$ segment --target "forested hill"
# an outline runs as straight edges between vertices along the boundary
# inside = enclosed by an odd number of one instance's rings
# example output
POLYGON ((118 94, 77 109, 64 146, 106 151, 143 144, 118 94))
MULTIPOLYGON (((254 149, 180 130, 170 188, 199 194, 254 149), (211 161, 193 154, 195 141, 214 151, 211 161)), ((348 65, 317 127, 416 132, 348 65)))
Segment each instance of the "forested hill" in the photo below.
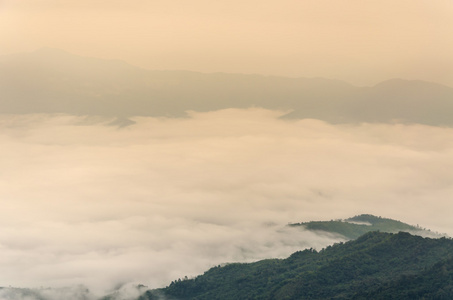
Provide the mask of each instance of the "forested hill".
POLYGON ((320 233, 324 232, 331 233, 340 234, 346 239, 355 239, 364 234, 371 231, 379 231, 391 233, 396 233, 400 231, 410 232, 410 233, 427 237, 441 237, 442 235, 420 227, 407 224, 400 221, 375 216, 368 214, 363 214, 342 220, 320 221, 315 221, 290 224, 288 225, 292 227, 301 227, 307 230, 314 231, 320 233))
POLYGON ((235 263, 216 267, 193 279, 175 281, 165 288, 146 292, 139 300, 161 299, 162 295, 167 299, 207 299, 235 299, 396 299, 453 299, 453 241, 447 238, 433 239, 415 236, 402 232, 395 234, 379 232, 369 232, 355 240, 330 246, 318 252, 312 249, 296 252, 286 259, 270 259, 248 264, 235 263))

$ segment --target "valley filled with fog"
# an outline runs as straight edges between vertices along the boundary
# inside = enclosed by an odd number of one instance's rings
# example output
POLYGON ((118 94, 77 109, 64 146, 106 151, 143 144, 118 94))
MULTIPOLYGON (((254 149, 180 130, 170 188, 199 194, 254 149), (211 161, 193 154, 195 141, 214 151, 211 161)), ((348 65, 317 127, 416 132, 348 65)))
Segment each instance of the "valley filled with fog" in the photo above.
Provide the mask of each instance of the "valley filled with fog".
POLYGON ((422 125, 380 124, 333 125, 316 119, 284 120, 279 118, 284 112, 254 108, 250 109, 228 109, 204 113, 189 112, 189 118, 133 117, 135 124, 123 127, 109 125, 112 120, 105 117, 74 116, 59 114, 2 115, 0 119, 1 164, 0 195, 2 200, 0 244, 2 273, 0 281, 3 286, 28 287, 62 287, 83 284, 96 293, 110 291, 128 283, 140 283, 152 288, 164 286, 174 279, 198 275, 210 267, 227 262, 243 262, 274 257, 285 257, 293 252, 307 247, 322 248, 341 239, 335 236, 321 235, 285 227, 290 222, 344 218, 365 212, 390 217, 452 235, 451 198, 453 177, 449 171, 453 160, 453 128, 422 125))
MULTIPOLYGON (((0 300, 135 300, 148 289, 164 287, 177 280, 195 277, 212 267, 233 262, 252 262, 269 258, 284 258, 301 249, 319 249, 344 241, 347 237, 288 224, 345 219, 362 214, 403 221, 410 230, 431 229, 425 236, 453 235, 453 71, 453 2, 445 0, 353 0, 213 1, 1 0, 0 13, 0 300)), ((367 283, 384 276, 392 284, 401 269, 390 269, 367 283)), ((282 288, 280 275, 275 274, 275 287, 282 288)), ((425 259, 433 262, 444 254, 425 259)), ((414 270, 420 265, 414 260, 414 270)))

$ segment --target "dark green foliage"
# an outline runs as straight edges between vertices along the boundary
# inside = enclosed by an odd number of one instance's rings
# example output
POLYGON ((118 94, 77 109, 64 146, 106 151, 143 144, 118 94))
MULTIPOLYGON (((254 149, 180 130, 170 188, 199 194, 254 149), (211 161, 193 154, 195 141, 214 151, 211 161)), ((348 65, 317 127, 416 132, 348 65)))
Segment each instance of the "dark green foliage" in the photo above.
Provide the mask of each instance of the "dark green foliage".
POLYGON ((325 221, 316 221, 291 224, 289 225, 293 227, 301 226, 308 230, 315 231, 322 231, 332 233, 340 234, 347 239, 355 239, 364 234, 371 231, 379 231, 393 233, 401 231, 405 231, 436 236, 436 234, 418 227, 412 226, 402 222, 386 218, 382 218, 367 214, 356 216, 345 220, 325 221))
POLYGON ((402 275, 395 281, 388 281, 381 285, 381 286, 360 292, 354 296, 354 299, 440 299, 453 299, 453 259, 449 258, 436 264, 432 267, 418 274, 402 275))
POLYGON ((311 249, 297 252, 283 260, 273 259, 247 264, 231 264, 221 267, 215 267, 193 279, 176 281, 164 289, 149 291, 139 300, 159 299, 162 294, 169 299, 277 299, 445 299, 451 299, 453 291, 453 261, 451 257, 453 250, 453 241, 445 238, 437 239, 428 239, 402 232, 395 234, 370 231, 356 240, 327 247, 319 252, 311 249))

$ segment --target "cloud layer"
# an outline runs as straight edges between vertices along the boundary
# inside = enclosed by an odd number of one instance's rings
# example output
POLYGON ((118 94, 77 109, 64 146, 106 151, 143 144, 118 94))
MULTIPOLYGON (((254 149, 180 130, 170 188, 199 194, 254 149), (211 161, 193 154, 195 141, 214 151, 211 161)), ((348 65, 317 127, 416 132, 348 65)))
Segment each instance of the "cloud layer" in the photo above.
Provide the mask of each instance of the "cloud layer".
POLYGON ((2 208, 0 212, 0 268, 0 286, 38 287, 43 286, 59 287, 85 284, 97 293, 115 289, 129 282, 142 283, 152 288, 162 286, 179 277, 196 275, 217 264, 234 261, 251 261, 268 257, 283 257, 303 247, 320 248, 335 241, 336 237, 318 236, 308 232, 286 230, 284 225, 290 222, 343 218, 362 213, 370 213, 398 219, 452 235, 451 200, 453 189, 453 129, 418 125, 380 124, 332 125, 316 120, 287 121, 278 119, 280 112, 258 109, 231 109, 206 113, 192 112, 186 119, 135 118, 136 124, 123 128, 106 125, 112 120, 56 115, 0 116, 0 197, 2 208))

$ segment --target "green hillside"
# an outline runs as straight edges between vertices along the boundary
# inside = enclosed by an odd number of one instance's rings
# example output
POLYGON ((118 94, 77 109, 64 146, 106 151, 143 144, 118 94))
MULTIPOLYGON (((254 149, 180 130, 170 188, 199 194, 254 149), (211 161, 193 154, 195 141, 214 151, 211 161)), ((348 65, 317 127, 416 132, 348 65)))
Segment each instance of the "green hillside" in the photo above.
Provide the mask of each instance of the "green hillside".
POLYGON ((453 241, 447 238, 433 239, 415 236, 402 232, 395 234, 379 232, 369 232, 355 240, 330 246, 318 252, 312 249, 296 252, 286 259, 271 259, 248 264, 229 264, 222 267, 218 266, 193 279, 177 280, 164 289, 148 291, 139 300, 161 299, 162 295, 169 299, 207 299, 270 299, 425 299, 453 299, 453 241))
POLYGON ((344 239, 355 239, 364 234, 371 231, 379 231, 391 233, 396 233, 402 231, 424 236, 437 237, 441 237, 441 235, 436 233, 395 220, 378 217, 368 214, 363 214, 354 217, 342 220, 320 221, 315 221, 291 224, 288 226, 297 227, 302 227, 305 229, 312 231, 317 231, 340 234, 346 238, 344 239))

